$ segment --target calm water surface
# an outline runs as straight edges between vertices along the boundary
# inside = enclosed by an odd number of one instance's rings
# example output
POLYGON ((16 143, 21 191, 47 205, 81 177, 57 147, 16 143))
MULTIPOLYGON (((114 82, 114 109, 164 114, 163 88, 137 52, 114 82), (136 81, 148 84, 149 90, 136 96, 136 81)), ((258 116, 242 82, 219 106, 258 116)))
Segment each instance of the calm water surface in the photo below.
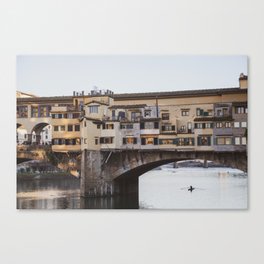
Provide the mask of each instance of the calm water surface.
MULTIPOLYGON (((246 174, 242 174, 241 171, 227 168, 181 168, 175 169, 170 165, 165 165, 156 170, 149 171, 139 178, 139 207, 142 209, 247 209, 247 186, 248 178, 246 174), (191 192, 187 190, 190 184, 196 189, 191 192)), ((80 198, 79 181, 74 179, 65 181, 59 180, 29 180, 17 182, 17 208, 22 209, 73 209, 96 208, 100 209, 115 208, 138 208, 137 197, 132 196, 108 198, 88 199, 80 198)))

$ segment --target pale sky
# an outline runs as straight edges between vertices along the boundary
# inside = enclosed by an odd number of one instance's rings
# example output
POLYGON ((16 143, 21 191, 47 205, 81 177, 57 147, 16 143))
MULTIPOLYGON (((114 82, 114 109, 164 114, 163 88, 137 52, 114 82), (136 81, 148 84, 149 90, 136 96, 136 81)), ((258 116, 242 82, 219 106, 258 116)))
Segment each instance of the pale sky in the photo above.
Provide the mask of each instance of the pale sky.
POLYGON ((188 90, 239 87, 238 79, 241 72, 247 75, 248 71, 247 66, 247 56, 181 56, 171 55, 161 56, 139 55, 90 55, 50 55, 42 55, 40 56, 32 55, 30 56, 17 56, 17 90, 32 93, 38 96, 51 96, 72 95, 74 91, 83 91, 88 92, 95 86, 102 90, 110 89, 115 93, 147 92, 188 90))

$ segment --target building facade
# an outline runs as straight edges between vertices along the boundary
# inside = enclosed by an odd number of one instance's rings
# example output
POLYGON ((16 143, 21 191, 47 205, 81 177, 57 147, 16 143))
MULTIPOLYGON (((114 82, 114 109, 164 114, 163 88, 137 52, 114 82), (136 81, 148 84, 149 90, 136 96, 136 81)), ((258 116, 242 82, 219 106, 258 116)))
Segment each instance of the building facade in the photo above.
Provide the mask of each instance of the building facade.
POLYGON ((29 122, 40 118, 42 123, 50 125, 52 141, 52 150, 56 152, 76 152, 84 150, 101 150, 150 149, 205 151, 241 151, 246 150, 247 142, 247 76, 241 74, 239 80, 239 87, 233 88, 212 89, 187 91, 144 93, 114 94, 110 91, 101 91, 96 89, 87 94, 74 92, 72 97, 57 98, 57 103, 55 97, 46 99, 30 98, 18 99, 17 114, 18 122, 23 123, 23 119, 29 122))

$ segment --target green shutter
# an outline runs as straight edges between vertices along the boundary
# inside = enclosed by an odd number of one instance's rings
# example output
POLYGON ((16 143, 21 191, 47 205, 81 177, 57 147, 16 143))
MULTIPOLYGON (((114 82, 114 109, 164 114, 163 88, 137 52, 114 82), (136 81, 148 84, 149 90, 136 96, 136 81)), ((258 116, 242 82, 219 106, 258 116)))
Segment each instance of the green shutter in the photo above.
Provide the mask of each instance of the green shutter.
POLYGON ((208 138, 207 136, 208 146, 211 146, 211 136, 208 136, 208 138))

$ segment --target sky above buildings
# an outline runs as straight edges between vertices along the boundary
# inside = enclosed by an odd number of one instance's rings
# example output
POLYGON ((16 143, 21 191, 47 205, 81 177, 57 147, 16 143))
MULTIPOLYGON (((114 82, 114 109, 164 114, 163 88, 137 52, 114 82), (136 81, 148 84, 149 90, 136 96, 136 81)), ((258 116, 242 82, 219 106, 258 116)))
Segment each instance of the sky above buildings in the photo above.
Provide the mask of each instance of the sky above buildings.
POLYGON ((112 55, 102 56, 90 55, 85 56, 81 55, 53 56, 44 55, 38 56, 34 55, 17 57, 17 90, 34 94, 38 96, 51 96, 72 95, 74 91, 85 91, 86 94, 96 86, 101 90, 111 90, 115 93, 147 92, 187 90, 220 88, 239 87, 238 80, 240 73, 248 74, 247 61, 247 56, 178 56, 122 55, 112 55))

